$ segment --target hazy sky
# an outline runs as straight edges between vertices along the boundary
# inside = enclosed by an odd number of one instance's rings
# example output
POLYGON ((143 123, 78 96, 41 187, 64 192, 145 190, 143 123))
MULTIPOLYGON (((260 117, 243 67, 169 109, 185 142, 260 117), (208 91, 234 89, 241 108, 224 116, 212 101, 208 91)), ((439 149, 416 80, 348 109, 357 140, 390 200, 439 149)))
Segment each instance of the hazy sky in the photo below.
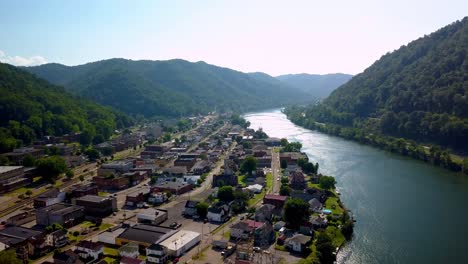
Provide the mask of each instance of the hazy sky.
POLYGON ((193 61, 203 60, 208 63, 231 68, 246 72, 261 71, 274 75, 289 73, 330 73, 341 72, 355 74, 361 72, 384 54, 468 15, 468 2, 460 0, 430 1, 395 0, 341 1, 326 0, 316 1, 254 1, 202 1, 198 0, 188 1, 92 1, 0 0, 0 61, 21 65, 33 65, 51 62, 73 65, 116 57, 135 59, 163 60, 177 58, 193 61))

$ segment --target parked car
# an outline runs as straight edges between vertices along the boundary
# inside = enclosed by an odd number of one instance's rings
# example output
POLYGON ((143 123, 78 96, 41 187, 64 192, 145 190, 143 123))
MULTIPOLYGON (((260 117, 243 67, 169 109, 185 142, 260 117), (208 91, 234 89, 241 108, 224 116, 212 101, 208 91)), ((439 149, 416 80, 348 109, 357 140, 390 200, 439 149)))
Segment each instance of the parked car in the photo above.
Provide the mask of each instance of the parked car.
POLYGON ((261 251, 260 247, 253 247, 253 251, 256 252, 260 252, 261 251))

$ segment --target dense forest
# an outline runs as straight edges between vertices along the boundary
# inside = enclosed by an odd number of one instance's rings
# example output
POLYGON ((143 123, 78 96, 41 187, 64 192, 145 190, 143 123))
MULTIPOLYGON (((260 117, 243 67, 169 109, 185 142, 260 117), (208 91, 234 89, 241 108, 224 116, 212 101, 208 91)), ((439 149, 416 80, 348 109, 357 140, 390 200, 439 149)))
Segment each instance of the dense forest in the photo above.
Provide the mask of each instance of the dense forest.
POLYGON ((0 152, 5 152, 22 145, 30 144, 33 140, 50 135, 58 136, 74 132, 81 132, 81 143, 88 144, 97 139, 103 140, 108 138, 113 134, 115 129, 126 127, 132 125, 132 120, 124 114, 106 107, 101 106, 88 100, 71 95, 62 88, 51 84, 25 71, 10 65, 0 63, 0 152))
POLYGON ((229 110, 244 111, 290 104, 298 102, 305 102, 312 97, 300 91, 291 92, 291 88, 275 78, 265 74, 259 76, 210 65, 204 62, 193 63, 182 60, 156 61, 136 61, 121 59, 111 59, 70 67, 58 64, 49 64, 24 68, 28 71, 55 84, 63 86, 72 93, 83 96, 102 104, 111 106, 126 113, 134 115, 142 115, 146 117, 176 117, 216 110, 221 111, 229 110))
POLYGON ((340 73, 319 75, 320 74, 288 74, 275 77, 290 86, 298 89, 310 94, 316 98, 325 98, 329 96, 331 92, 351 79, 352 75, 340 73))
POLYGON ((289 110, 289 114, 293 119, 302 123, 314 125, 318 122, 359 129, 368 133, 380 134, 413 140, 423 144, 431 143, 452 149, 465 155, 468 145, 468 60, 468 16, 461 21, 455 22, 429 35, 416 40, 394 51, 383 56, 371 66, 332 93, 324 102, 302 109, 289 110))

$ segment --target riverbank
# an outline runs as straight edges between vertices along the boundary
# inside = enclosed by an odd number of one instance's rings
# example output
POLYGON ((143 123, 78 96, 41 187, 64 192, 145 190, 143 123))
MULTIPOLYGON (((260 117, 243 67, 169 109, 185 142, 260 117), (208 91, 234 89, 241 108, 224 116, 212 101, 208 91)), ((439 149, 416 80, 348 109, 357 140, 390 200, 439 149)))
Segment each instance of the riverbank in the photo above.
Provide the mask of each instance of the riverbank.
POLYGON ((456 172, 460 172, 468 176, 468 159, 463 159, 459 156, 453 155, 447 150, 443 150, 438 146, 427 146, 419 144, 414 141, 402 138, 397 138, 380 134, 369 133, 361 129, 333 124, 316 122, 312 120, 307 119, 297 108, 293 109, 289 108, 282 111, 292 123, 305 128, 340 137, 363 144, 368 145, 394 153, 413 158, 446 169, 456 172))
POLYGON ((384 264, 401 263, 435 263, 468 262, 468 251, 464 250, 468 228, 465 222, 468 217, 468 211, 463 209, 468 198, 468 177, 460 177, 460 173, 455 173, 414 159, 317 131, 304 128, 293 124, 278 108, 244 115, 254 129, 262 128, 270 137, 285 138, 302 143, 302 151, 306 153, 310 159, 319 163, 321 173, 335 176, 341 200, 357 219, 352 240, 343 246, 337 256, 337 263, 355 264, 360 263, 380 263, 384 264))

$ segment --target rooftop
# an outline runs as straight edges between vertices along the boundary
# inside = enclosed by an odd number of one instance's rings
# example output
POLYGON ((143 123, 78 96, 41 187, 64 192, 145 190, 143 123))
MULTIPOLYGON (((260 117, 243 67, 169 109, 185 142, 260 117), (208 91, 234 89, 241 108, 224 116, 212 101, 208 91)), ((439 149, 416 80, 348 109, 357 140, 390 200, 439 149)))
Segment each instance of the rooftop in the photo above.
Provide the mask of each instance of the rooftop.
POLYGON ((24 167, 22 166, 0 166, 0 174, 8 172, 14 170, 19 169, 24 167))
POLYGON ((78 247, 87 248, 96 251, 102 249, 100 248, 104 248, 103 244, 95 242, 90 241, 82 240, 75 246, 78 247))
POLYGON ((184 230, 180 230, 168 238, 161 242, 159 244, 169 249, 169 250, 176 251, 177 248, 181 248, 182 247, 186 244, 200 236, 200 233, 199 233, 192 231, 184 230))
POLYGON ((174 232, 172 228, 139 224, 125 230, 119 237, 120 238, 126 239, 131 241, 142 242, 150 244, 156 243, 157 241, 174 232))
POLYGON ((282 201, 286 201, 288 197, 289 196, 285 196, 270 194, 266 194, 264 198, 264 199, 275 200, 282 201))
POLYGON ((80 197, 75 200, 77 200, 90 202, 99 203, 106 200, 111 199, 108 197, 103 197, 95 195, 86 195, 81 197, 80 197))

